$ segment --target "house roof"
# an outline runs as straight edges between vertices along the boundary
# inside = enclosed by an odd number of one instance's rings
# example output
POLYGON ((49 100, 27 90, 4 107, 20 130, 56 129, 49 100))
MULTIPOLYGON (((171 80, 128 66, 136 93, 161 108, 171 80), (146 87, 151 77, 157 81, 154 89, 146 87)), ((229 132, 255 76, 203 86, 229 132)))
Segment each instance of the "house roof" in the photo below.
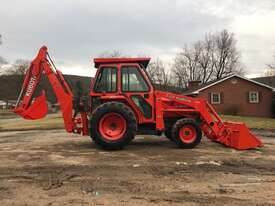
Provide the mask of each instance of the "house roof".
POLYGON ((220 79, 208 82, 209 83, 202 84, 198 86, 191 89, 185 91, 184 94, 187 95, 193 95, 197 94, 201 91, 213 86, 226 80, 234 77, 238 77, 239 78, 253 83, 258 85, 272 90, 273 91, 275 91, 275 88, 271 86, 265 84, 254 80, 253 79, 249 79, 242 76, 236 74, 232 74, 232 75, 224 77, 220 79))
POLYGON ((265 84, 274 88, 275 88, 275 76, 266 76, 268 77, 263 77, 253 78, 252 80, 265 84))

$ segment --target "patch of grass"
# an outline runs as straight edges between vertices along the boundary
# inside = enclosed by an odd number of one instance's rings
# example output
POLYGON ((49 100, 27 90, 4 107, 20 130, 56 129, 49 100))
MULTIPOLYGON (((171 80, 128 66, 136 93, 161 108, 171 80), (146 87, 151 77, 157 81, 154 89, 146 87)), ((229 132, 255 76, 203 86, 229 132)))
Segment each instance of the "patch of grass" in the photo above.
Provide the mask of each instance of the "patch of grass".
POLYGON ((63 118, 59 115, 55 115, 49 115, 45 118, 40 120, 26 120, 21 118, 7 119, 1 119, 0 124, 0 131, 12 131, 25 130, 52 129, 60 129, 64 128, 63 118))
POLYGON ((14 114, 11 110, 5 109, 0 109, 0 119, 13 118, 17 117, 16 114, 14 114))
MULTIPOLYGON (((7 118, 7 119, 2 116, 2 118, 0 118, 0 132, 3 131, 13 131, 24 130, 53 129, 63 129, 64 127, 63 119, 61 115, 62 114, 51 114, 46 116, 46 118, 39 120, 27 120, 20 118, 13 118, 11 119, 7 118)), ((270 118, 248 117, 242 116, 220 115, 223 120, 223 121, 242 122, 246 124, 249 128, 262 129, 275 130, 275 119, 270 118)), ((2 114, 4 113, 0 113, 0 115, 2 114)))
POLYGON ((262 129, 275 130, 275 119, 269 118, 252 117, 242 116, 237 116, 225 115, 221 115, 221 117, 224 121, 241 122, 245 123, 249 128, 262 129))
POLYGON ((12 113, 11 110, 7 109, 0 109, 0 115, 3 114, 12 113))

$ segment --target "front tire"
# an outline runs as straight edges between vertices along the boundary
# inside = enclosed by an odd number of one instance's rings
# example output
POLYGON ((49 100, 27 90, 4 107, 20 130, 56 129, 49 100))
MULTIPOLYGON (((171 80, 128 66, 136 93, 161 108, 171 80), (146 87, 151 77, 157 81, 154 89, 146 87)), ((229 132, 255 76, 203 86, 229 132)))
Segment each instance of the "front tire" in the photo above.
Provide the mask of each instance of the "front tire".
POLYGON ((105 149, 110 150, 116 150, 121 149, 130 143, 136 134, 137 128, 137 124, 136 119, 134 114, 130 108, 124 104, 119 102, 107 102, 96 108, 92 115, 90 123, 91 133, 90 131, 91 137, 95 143, 105 149))
POLYGON ((202 136, 202 133, 200 128, 197 124, 193 119, 185 118, 184 118, 177 121, 176 122, 173 126, 172 129, 172 137, 177 146, 181 148, 189 149, 193 148, 199 144, 201 140, 202 136))
POLYGON ((172 128, 174 124, 177 120, 178 119, 166 119, 165 122, 165 129, 164 133, 165 137, 171 141, 173 141, 172 134, 172 128))

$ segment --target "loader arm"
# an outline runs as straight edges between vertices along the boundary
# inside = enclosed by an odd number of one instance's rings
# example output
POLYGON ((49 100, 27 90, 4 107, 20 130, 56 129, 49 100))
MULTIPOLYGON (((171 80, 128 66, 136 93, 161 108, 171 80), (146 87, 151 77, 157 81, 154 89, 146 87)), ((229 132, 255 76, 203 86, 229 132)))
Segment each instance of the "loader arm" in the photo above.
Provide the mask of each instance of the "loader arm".
POLYGON ((156 126, 158 130, 163 130, 165 126, 164 123, 164 117, 170 114, 175 114, 196 119, 199 123, 201 129, 207 137, 213 141, 218 142, 229 147, 242 150, 243 149, 249 149, 258 147, 262 146, 262 142, 255 136, 251 133, 244 123, 228 122, 223 122, 212 106, 209 104, 207 100, 200 98, 194 98, 176 94, 165 92, 157 91, 155 92, 156 98, 156 126))
POLYGON ((84 135, 88 134, 87 118, 87 114, 81 114, 81 118, 73 118, 73 94, 70 88, 64 78, 61 72, 56 68, 47 51, 47 47, 43 45, 40 49, 36 58, 32 61, 30 66, 27 72, 23 83, 22 88, 15 107, 13 111, 22 117, 26 119, 32 119, 30 120, 40 119, 46 116, 48 112, 45 94, 45 91, 43 90, 41 95, 35 98, 33 96, 36 89, 41 79, 41 75, 44 74, 46 75, 50 83, 57 98, 63 118, 65 128, 67 132, 81 133, 84 135))

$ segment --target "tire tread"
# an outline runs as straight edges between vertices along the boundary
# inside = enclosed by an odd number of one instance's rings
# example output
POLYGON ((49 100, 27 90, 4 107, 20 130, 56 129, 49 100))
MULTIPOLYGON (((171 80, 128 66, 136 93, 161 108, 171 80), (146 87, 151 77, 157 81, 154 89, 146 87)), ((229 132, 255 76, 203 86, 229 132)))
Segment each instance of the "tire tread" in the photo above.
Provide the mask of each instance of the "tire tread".
POLYGON ((92 113, 90 122, 90 126, 91 132, 90 130, 91 137, 96 144, 100 146, 104 149, 111 150, 116 150, 121 149, 130 143, 130 142, 134 137, 136 135, 137 129, 137 122, 134 114, 132 110, 127 106, 124 103, 111 101, 113 102, 108 102, 104 103, 96 108, 92 113), (105 114, 110 112, 115 112, 120 114, 126 119, 127 125, 126 131, 122 138, 120 140, 116 141, 108 141, 103 138, 100 134, 98 130, 98 126, 100 118, 105 114))

